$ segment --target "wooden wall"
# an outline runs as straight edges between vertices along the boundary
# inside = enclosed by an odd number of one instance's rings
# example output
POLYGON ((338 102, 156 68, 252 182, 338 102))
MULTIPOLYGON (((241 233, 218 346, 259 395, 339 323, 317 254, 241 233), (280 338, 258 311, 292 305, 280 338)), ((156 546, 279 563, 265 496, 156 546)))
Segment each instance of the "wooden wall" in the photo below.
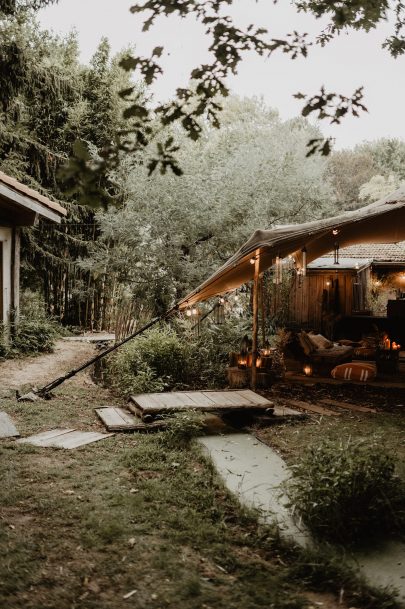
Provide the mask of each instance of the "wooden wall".
POLYGON ((289 321, 303 326, 325 331, 325 309, 329 310, 328 318, 332 318, 337 314, 335 301, 336 287, 336 280, 338 280, 339 310, 339 316, 351 315, 353 310, 353 296, 354 284, 362 282, 356 271, 312 271, 308 270, 306 278, 295 276, 289 297, 289 321))

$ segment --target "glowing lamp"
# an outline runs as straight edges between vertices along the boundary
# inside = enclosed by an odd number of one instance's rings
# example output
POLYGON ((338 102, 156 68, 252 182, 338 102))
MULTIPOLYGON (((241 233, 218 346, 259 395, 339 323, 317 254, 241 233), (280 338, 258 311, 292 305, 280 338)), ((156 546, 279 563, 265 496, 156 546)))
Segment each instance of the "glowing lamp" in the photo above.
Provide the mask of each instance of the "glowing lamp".
POLYGON ((245 351, 241 351, 238 356, 238 368, 242 369, 246 369, 247 365, 247 352, 245 351))
POLYGON ((312 376, 313 372, 313 368, 311 364, 307 363, 306 363, 303 368, 303 372, 305 376, 309 377, 312 376))

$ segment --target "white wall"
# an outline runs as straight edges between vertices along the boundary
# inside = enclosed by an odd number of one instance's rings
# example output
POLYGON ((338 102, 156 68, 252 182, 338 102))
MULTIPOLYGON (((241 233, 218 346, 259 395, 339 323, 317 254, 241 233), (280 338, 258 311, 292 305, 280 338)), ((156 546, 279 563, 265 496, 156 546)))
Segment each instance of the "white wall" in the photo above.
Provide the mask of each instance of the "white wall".
POLYGON ((9 320, 9 316, 11 303, 11 285, 12 277, 11 279, 12 269, 12 229, 7 227, 0 227, 0 240, 3 245, 3 318, 3 323, 7 324, 9 320))

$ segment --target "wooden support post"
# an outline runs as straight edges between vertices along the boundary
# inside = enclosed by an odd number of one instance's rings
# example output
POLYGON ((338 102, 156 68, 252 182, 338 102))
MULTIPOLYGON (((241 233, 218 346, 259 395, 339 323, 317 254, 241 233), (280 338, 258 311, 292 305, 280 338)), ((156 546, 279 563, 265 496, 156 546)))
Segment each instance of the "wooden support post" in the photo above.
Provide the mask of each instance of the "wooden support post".
POLYGON ((262 345, 264 346, 266 339, 266 323, 265 306, 264 283, 264 277, 262 272, 260 275, 260 293, 259 291, 260 299, 261 322, 261 331, 262 345))
POLYGON ((258 349, 259 311, 259 279, 260 257, 260 251, 258 248, 255 255, 254 275, 253 294, 253 318, 252 341, 252 357, 251 380, 252 389, 255 390, 257 385, 257 373, 256 362, 258 353, 258 349))

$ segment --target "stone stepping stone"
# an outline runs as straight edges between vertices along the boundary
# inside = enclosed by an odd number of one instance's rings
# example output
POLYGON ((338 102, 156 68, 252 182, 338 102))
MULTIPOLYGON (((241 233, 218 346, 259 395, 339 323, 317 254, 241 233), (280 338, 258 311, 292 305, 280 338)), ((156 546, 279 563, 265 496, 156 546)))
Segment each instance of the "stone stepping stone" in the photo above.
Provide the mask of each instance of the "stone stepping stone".
POLYGON ((71 429, 52 429, 54 430, 46 431, 16 441, 19 443, 24 443, 31 444, 42 447, 55 447, 68 449, 72 449, 105 439, 114 435, 113 433, 86 432, 78 431, 71 429))
POLYGON ((20 435, 11 419, 8 414, 2 411, 0 414, 0 438, 20 437, 20 435))

